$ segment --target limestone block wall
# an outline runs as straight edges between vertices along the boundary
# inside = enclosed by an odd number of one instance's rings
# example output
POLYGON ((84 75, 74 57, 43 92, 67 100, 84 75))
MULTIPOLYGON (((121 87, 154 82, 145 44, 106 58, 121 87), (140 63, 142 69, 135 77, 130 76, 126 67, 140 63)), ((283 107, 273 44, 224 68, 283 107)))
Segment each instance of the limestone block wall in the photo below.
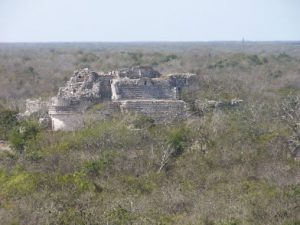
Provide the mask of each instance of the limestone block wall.
POLYGON ((109 101, 111 102, 100 103, 103 104, 103 109, 101 106, 99 109, 95 108, 95 109, 91 108, 90 111, 81 111, 77 108, 73 108, 70 106, 51 106, 49 109, 49 114, 51 121, 52 130, 56 131, 59 130, 68 131, 72 131, 83 128, 85 124, 93 123, 95 121, 103 120, 111 118, 114 114, 120 111, 120 102, 113 102, 109 101))
POLYGON ((48 101, 44 101, 40 99, 27 99, 25 108, 26 106, 25 112, 24 114, 28 116, 29 116, 34 113, 40 113, 44 114, 46 113, 48 108, 50 104, 50 102, 48 101))
POLYGON ((133 67, 129 68, 121 69, 117 72, 117 76, 121 78, 122 78, 126 77, 131 79, 135 79, 143 77, 154 78, 160 77, 161 74, 153 69, 152 67, 146 66, 136 66, 138 67, 133 67))
POLYGON ((169 78, 170 82, 173 86, 182 87, 189 85, 190 85, 192 81, 193 83, 195 76, 196 78, 195 74, 185 73, 178 73, 173 74, 170 74, 166 76, 169 78))
POLYGON ((176 99, 177 93, 177 88, 170 85, 169 80, 159 79, 148 79, 150 78, 132 79, 124 78, 122 79, 113 79, 111 84, 112 94, 112 100, 119 100, 142 99, 164 99, 168 100, 172 99, 176 99))
MULTIPOLYGON (((168 78, 171 85, 175 87, 177 87, 177 91, 178 99, 181 99, 182 95, 183 92, 187 91, 191 91, 194 84, 198 85, 197 84, 196 79, 197 76, 194 74, 188 73, 184 73, 182 74, 171 74, 167 75, 168 78)), ((198 88, 197 86, 196 90, 198 88)))
POLYGON ((51 103, 51 104, 49 107, 49 112, 50 114, 58 112, 83 112, 93 105, 99 102, 98 99, 90 99, 85 97, 79 100, 80 99, 72 98, 61 98, 53 97, 51 103))
POLYGON ((50 114, 52 125, 52 130, 56 131, 60 130, 69 131, 73 131, 84 127, 84 122, 83 115, 79 113, 74 113, 60 112, 62 113, 50 114))
POLYGON ((181 120, 186 118, 187 114, 187 106, 185 102, 181 100, 127 100, 123 101, 120 101, 120 108, 122 113, 128 113, 141 114, 147 116, 148 116, 154 119, 156 123, 164 123, 176 120, 181 120))

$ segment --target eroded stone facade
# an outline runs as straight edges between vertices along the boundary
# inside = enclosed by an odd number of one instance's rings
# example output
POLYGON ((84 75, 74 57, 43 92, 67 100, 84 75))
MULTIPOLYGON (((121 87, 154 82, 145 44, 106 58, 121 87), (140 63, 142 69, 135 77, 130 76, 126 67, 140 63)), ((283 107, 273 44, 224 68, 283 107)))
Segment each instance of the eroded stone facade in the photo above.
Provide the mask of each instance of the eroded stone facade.
POLYGON ((52 98, 49 108, 49 114, 52 119, 52 130, 74 130, 84 126, 84 114, 90 108, 99 103, 111 102, 105 106, 114 110, 108 110, 109 112, 118 111, 125 114, 141 114, 153 118, 156 123, 166 123, 175 120, 181 120, 186 117, 187 109, 187 105, 184 101, 180 100, 181 93, 184 89, 189 87, 189 85, 196 76, 193 74, 177 74, 163 75, 149 67, 135 67, 117 70, 106 73, 99 73, 86 69, 75 71, 73 75, 64 87, 60 88, 57 96, 52 98))
POLYGON ((24 111, 23 116, 29 116, 33 114, 38 113, 39 115, 46 114, 48 110, 49 105, 50 105, 49 101, 40 99, 27 99, 25 105, 25 113, 24 111))

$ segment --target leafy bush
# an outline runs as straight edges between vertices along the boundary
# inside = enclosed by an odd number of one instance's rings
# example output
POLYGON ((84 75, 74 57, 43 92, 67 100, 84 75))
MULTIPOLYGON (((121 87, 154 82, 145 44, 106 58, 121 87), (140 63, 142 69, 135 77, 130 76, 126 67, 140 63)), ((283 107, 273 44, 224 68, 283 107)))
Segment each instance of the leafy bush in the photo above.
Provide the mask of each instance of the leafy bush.
POLYGON ((241 224, 238 220, 234 219, 225 219, 227 220, 223 220, 217 223, 217 225, 237 225, 241 224))
MULTIPOLYGON (((72 191, 73 194, 78 193, 80 193, 88 190, 92 187, 92 183, 89 180, 84 172, 80 171, 76 171, 72 173, 62 174, 56 173, 46 176, 46 178, 51 180, 51 186, 50 186, 52 190, 67 190, 72 191)), ((46 180, 45 181, 47 184, 46 180)))
POLYGON ((131 192, 139 194, 149 194, 154 190, 156 186, 149 178, 150 177, 139 177, 139 178, 131 176, 127 176, 123 178, 125 183, 128 185, 128 191, 131 192))
POLYGON ((8 172, 4 170, 0 170, 0 191, 1 195, 6 196, 22 196, 30 194, 36 190, 38 184, 38 180, 36 175, 19 169, 15 169, 12 173, 8 173, 8 172))
POLYGON ((15 111, 10 110, 0 109, 0 139, 4 139, 5 140, 8 138, 9 134, 9 133, 18 123, 17 116, 17 112, 15 111))
POLYGON ((289 221, 283 224, 286 225, 300 225, 300 220, 295 220, 293 221, 289 221))
POLYGON ((133 123, 134 127, 142 129, 140 128, 147 128, 153 126, 155 121, 154 120, 153 118, 143 115, 140 115, 136 117, 132 122, 132 125, 133 123))
POLYGON ((223 59, 225 60, 220 60, 218 61, 214 64, 209 65, 208 68, 211 69, 217 69, 215 68, 219 69, 231 67, 235 67, 239 65, 239 63, 235 61, 227 60, 229 59, 223 59))
POLYGON ((14 149, 15 149, 20 152, 24 152, 23 151, 27 142, 33 139, 35 139, 40 130, 39 126, 36 122, 32 121, 25 121, 18 126, 13 128, 12 132, 10 133, 9 140, 14 149))
POLYGON ((191 130, 186 127, 183 125, 180 126, 176 128, 172 129, 171 129, 167 137, 167 142, 174 151, 172 155, 176 157, 176 156, 180 156, 183 152, 185 145, 187 145, 189 140, 191 137, 191 130))
POLYGON ((102 175, 103 175, 104 171, 109 169, 111 166, 113 162, 113 160, 117 155, 118 154, 112 151, 106 151, 102 153, 101 154, 98 160, 89 161, 85 162, 82 168, 83 171, 88 175, 92 177, 96 177, 102 175))
POLYGON ((56 222, 57 225, 86 225, 99 224, 94 221, 88 215, 84 215, 81 211, 75 208, 71 207, 69 208, 68 208, 60 214, 56 222))
POLYGON ((119 205, 118 206, 114 208, 109 212, 106 214, 105 219, 106 219, 108 224, 120 225, 124 225, 135 224, 133 223, 136 219, 136 216, 130 211, 123 207, 119 205))
POLYGON ((260 58, 259 56, 255 55, 249 55, 248 58, 250 63, 254 65, 263 65, 263 64, 268 62, 269 61, 265 58, 260 58))

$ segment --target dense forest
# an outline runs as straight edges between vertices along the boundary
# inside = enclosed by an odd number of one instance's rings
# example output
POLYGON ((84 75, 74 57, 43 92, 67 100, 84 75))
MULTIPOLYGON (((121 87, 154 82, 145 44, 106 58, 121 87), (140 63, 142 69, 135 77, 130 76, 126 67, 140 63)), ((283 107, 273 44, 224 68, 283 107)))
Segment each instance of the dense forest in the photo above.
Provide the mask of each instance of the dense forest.
POLYGON ((188 225, 300 225, 300 42, 222 42, 196 43, 88 43, 0 44, 0 141, 11 144, 9 150, 0 149, 0 224, 17 225, 49 224, 54 225, 125 225, 129 224, 188 225), (96 71, 106 71, 137 65, 150 65, 161 73, 188 72, 197 74, 196 88, 183 94, 182 98, 189 104, 190 115, 186 121, 177 121, 163 125, 155 124, 146 117, 116 114, 109 120, 92 122, 83 129, 74 132, 50 131, 39 126, 34 115, 25 121, 18 120, 17 112, 24 110, 24 101, 28 98, 48 98, 55 95, 60 87, 68 80, 74 70, 87 67, 96 71), (243 103, 236 107, 226 107, 202 108, 207 100, 228 101, 232 99, 242 99, 243 103))

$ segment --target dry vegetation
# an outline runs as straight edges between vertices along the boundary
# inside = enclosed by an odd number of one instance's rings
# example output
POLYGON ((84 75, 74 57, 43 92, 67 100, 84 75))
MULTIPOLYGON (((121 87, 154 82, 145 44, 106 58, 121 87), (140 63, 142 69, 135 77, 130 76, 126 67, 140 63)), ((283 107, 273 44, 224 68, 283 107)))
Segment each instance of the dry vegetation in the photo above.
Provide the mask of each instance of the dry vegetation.
POLYGON ((41 224, 83 224, 110 224, 119 225, 124 224, 236 225, 240 224, 283 225, 299 225, 300 186, 300 172, 299 161, 293 160, 300 148, 300 45, 296 43, 246 43, 126 44, 92 44, 0 45, 0 99, 3 106, 0 110, 0 138, 10 140, 14 147, 14 152, 0 152, 0 224, 20 225, 41 224), (77 132, 50 132, 38 128, 34 118, 21 124, 15 121, 15 111, 23 98, 40 96, 47 97, 53 95, 75 69, 83 67, 107 71, 114 68, 148 63, 162 72, 194 72, 200 76, 193 91, 184 93, 183 98, 189 103, 194 114, 186 121, 165 126, 153 125, 149 119, 141 117, 124 117, 117 115, 110 121, 94 123, 77 132), (210 109, 202 112, 196 103, 205 100, 228 100, 238 98, 245 100, 241 106, 234 108, 210 109), (19 127, 23 127, 23 132, 19 133, 19 127))

